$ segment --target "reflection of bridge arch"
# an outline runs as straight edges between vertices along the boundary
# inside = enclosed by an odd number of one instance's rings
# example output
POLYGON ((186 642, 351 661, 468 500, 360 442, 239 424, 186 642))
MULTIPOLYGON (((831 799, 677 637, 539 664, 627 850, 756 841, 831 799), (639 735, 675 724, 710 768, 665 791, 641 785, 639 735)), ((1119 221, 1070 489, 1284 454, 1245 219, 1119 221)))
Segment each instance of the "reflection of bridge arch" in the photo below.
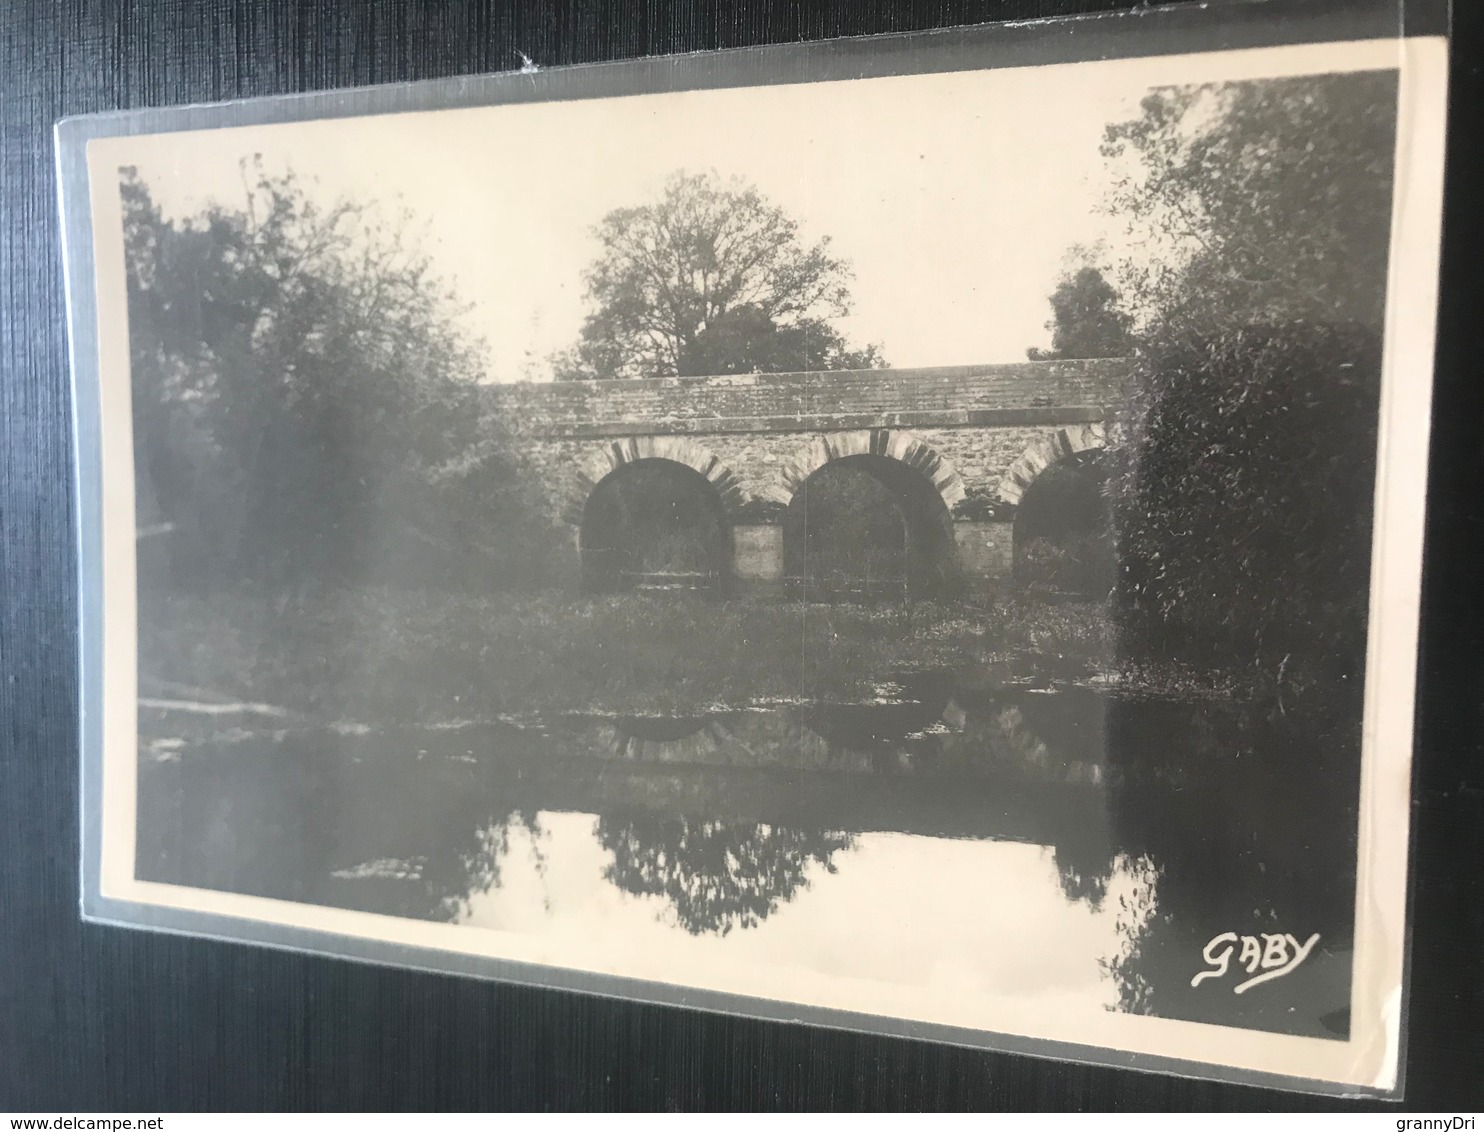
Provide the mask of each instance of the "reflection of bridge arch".
POLYGON ((609 749, 620 758, 663 762, 704 763, 715 759, 732 739, 724 716, 674 717, 655 716, 651 717, 617 717, 610 723, 609 749))
POLYGON ((942 722, 951 702, 952 685, 938 673, 902 677, 902 695, 898 698, 874 703, 852 704, 819 703, 801 713, 806 726, 834 748, 850 751, 897 747, 942 722))
POLYGON ((574 525, 580 525, 589 499, 596 488, 611 475, 629 465, 646 460, 663 460, 686 467, 700 474, 712 487, 725 514, 734 520, 746 500, 738 477, 708 448, 683 437, 673 436, 643 436, 629 438, 606 445, 583 462, 564 509, 564 519, 574 525))
POLYGON ((1087 451, 1106 447, 1106 432, 1102 423, 1091 423, 1062 428, 1032 443, 1010 467, 998 485, 997 495, 1005 504, 1018 505, 1029 487, 1047 468, 1065 458, 1087 451))

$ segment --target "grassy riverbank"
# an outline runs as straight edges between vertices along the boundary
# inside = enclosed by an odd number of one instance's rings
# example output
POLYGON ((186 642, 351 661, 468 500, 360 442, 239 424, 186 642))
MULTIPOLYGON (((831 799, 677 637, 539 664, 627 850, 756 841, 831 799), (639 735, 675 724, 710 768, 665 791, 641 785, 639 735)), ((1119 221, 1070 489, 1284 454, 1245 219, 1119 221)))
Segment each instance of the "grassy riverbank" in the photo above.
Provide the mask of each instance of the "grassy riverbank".
POLYGON ((318 719, 428 721, 544 711, 685 712, 771 700, 871 698, 877 684, 904 670, 971 669, 1014 657, 1037 657, 1062 670, 1103 667, 1111 657, 1111 631, 1104 608, 1090 604, 1043 605, 1008 594, 975 602, 898 608, 706 601, 698 598, 576 597, 566 594, 478 597, 427 592, 372 589, 344 590, 280 607, 244 595, 148 597, 141 602, 141 688, 203 689, 219 696, 268 703, 318 719))

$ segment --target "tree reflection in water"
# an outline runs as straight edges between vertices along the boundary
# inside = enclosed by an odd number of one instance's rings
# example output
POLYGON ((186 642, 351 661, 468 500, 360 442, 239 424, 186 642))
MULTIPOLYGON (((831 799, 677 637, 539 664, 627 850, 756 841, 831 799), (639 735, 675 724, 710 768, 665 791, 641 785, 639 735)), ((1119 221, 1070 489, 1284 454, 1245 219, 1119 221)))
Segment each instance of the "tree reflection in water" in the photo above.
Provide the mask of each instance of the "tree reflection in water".
POLYGON ((735 928, 753 928, 808 884, 807 871, 816 863, 829 873, 835 873, 834 854, 852 847, 854 840, 849 834, 788 829, 774 825, 637 814, 599 818, 596 834, 602 847, 614 855, 603 876, 617 887, 633 895, 662 897, 668 902, 678 924, 693 935, 711 934, 726 935, 735 928))
POLYGON ((1046 847, 1060 895, 1117 926, 1119 947, 1096 957, 1119 1011, 1328 1037, 1346 1034, 1358 799, 1360 692, 1292 695, 1285 701, 1115 699, 1084 688, 1044 692, 959 684, 947 712, 944 690, 905 684, 895 702, 750 713, 725 719, 590 721, 581 727, 351 732, 329 728, 185 739, 147 717, 169 745, 141 763, 137 864, 142 879, 409 917, 462 921, 475 901, 533 867, 539 879, 556 847, 541 823, 547 813, 593 815, 597 870, 624 893, 664 900, 663 921, 696 937, 753 928, 827 875, 863 830, 1029 842, 1046 847), (1234 977, 1191 985, 1207 941, 1226 932, 1320 935, 1319 944, 1294 973, 1237 996, 1234 977))
POLYGON ((1052 847, 1052 854, 1062 892, 1069 902, 1084 902, 1093 911, 1101 911, 1107 894, 1112 874, 1118 865, 1111 856, 1106 831, 1095 830, 1088 836, 1067 837, 1052 847))
POLYGON ((1121 767, 1111 802, 1120 867, 1130 874, 1116 920, 1125 945, 1101 966, 1117 986, 1120 1011, 1339 1038, 1348 1035, 1348 991, 1353 922, 1359 776, 1360 692, 1325 691, 1285 705, 1258 702, 1211 704, 1186 712, 1183 728, 1172 727, 1173 713, 1121 712, 1112 718, 1121 767), (1237 976, 1190 985, 1207 942, 1221 932, 1320 935, 1318 947, 1295 973, 1242 997, 1233 994, 1237 976))
POLYGON ((435 872, 425 878, 427 892, 436 910, 434 918, 455 922, 467 917, 471 900, 499 887, 503 862, 509 857, 512 832, 522 831, 528 835, 533 867, 538 877, 545 878, 547 864, 543 846, 544 833, 537 813, 515 811, 476 830, 470 846, 462 853, 449 854, 443 859, 448 866, 445 876, 435 872))
POLYGON ((1146 941, 1157 907, 1158 869, 1148 857, 1132 859, 1120 856, 1114 867, 1129 874, 1133 882, 1128 892, 1119 896, 1115 924, 1118 935, 1125 943, 1117 955, 1098 959, 1100 969, 1115 983, 1118 994, 1117 1010, 1128 1013, 1154 1014, 1153 986, 1146 971, 1146 941))
POLYGON ((502 814, 479 813, 479 794, 468 792, 475 801, 467 813, 448 812, 442 821, 427 823, 419 841, 397 839, 397 844, 421 844, 427 851, 410 857, 381 857, 333 871, 324 902, 368 912, 454 923, 466 918, 472 900, 500 887, 504 863, 511 857, 512 837, 525 834, 536 875, 545 876, 546 863, 543 845, 545 834, 537 812, 517 810, 502 814))

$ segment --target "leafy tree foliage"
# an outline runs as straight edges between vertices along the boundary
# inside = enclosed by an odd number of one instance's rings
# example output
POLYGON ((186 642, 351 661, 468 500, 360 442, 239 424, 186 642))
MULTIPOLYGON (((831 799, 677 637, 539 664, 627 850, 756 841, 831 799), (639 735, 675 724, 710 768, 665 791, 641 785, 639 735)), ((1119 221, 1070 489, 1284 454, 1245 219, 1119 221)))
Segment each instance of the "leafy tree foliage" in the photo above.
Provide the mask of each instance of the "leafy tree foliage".
POLYGON ((1252 656, 1274 668, 1291 655, 1308 657, 1319 674, 1354 678, 1364 661, 1380 365, 1380 339, 1367 328, 1286 323, 1215 332, 1202 340, 1185 333, 1150 347, 1141 359, 1112 478, 1121 569, 1120 596, 1129 636, 1162 653, 1208 663, 1252 656))
POLYGON ((169 531, 170 561, 176 572, 198 580, 234 578, 273 585, 363 578, 373 563, 428 583, 527 570, 511 549, 542 540, 506 437, 478 408, 478 354, 457 330, 452 297, 399 227, 385 225, 371 209, 347 202, 322 206, 292 175, 273 176, 253 162, 244 165, 245 201, 239 208, 216 204, 185 220, 166 219, 134 169, 122 173, 137 460, 152 495, 155 524, 169 531))
POLYGON ((692 934, 727 934, 735 928, 753 928, 807 884, 807 869, 816 863, 833 874, 833 856, 854 844, 849 834, 811 832, 768 825, 645 815, 623 819, 604 816, 598 821, 598 841, 614 858, 603 875, 621 890, 638 895, 662 896, 668 901, 680 926, 692 934))
POLYGON ((1123 285, 1130 302, 1148 323, 1205 334, 1219 326, 1300 321, 1355 322, 1379 328, 1384 302, 1390 223, 1397 87, 1395 72, 1378 71, 1159 89, 1144 98, 1139 117, 1108 127, 1102 152, 1121 172, 1106 204, 1148 242, 1150 253, 1142 262, 1125 263, 1123 285))
POLYGON ((842 335, 822 319, 805 318, 780 326, 760 306, 749 304, 726 311, 709 322, 682 353, 679 369, 681 377, 744 373, 778 373, 880 368, 884 363, 876 346, 852 350, 842 335))
POLYGON ((1135 342, 1132 331, 1133 317, 1119 307, 1119 296, 1100 268, 1085 264, 1076 270, 1065 274, 1050 298, 1054 318, 1045 325, 1054 334, 1050 351, 1032 347, 1027 353, 1030 360, 1124 357, 1133 353, 1135 342))
POLYGON ((585 275, 591 307, 576 347, 553 362, 557 379, 612 378, 852 367, 881 364, 875 350, 850 351, 828 321, 849 313, 848 265, 832 254, 827 238, 807 247, 800 238, 797 222, 747 184, 710 174, 674 174, 656 202, 611 211, 596 228, 603 251, 585 275))
POLYGON ((1139 116, 1108 128, 1102 153, 1120 172, 1106 206, 1126 219, 1148 254, 1122 265, 1123 305, 1137 316, 1140 344, 1131 397, 1113 433, 1121 438, 1109 487, 1115 502, 1121 572, 1119 594, 1128 643, 1212 665, 1260 664, 1271 670, 1342 676, 1358 673, 1363 659, 1382 327, 1389 242, 1396 93, 1395 74, 1374 72, 1161 89, 1144 98, 1139 116))

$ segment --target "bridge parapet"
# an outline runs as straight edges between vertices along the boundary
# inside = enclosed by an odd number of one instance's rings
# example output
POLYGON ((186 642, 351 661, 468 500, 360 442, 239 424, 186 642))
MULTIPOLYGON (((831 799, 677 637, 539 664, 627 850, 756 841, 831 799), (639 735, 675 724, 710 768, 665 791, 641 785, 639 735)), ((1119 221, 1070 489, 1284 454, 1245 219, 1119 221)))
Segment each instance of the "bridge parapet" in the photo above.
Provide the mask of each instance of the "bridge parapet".
POLYGON ((989 365, 630 380, 527 383, 486 386, 486 407, 516 432, 535 437, 585 439, 673 433, 818 432, 876 428, 1003 427, 1067 424, 1099 420, 1123 395, 1130 367, 1126 358, 989 365))

